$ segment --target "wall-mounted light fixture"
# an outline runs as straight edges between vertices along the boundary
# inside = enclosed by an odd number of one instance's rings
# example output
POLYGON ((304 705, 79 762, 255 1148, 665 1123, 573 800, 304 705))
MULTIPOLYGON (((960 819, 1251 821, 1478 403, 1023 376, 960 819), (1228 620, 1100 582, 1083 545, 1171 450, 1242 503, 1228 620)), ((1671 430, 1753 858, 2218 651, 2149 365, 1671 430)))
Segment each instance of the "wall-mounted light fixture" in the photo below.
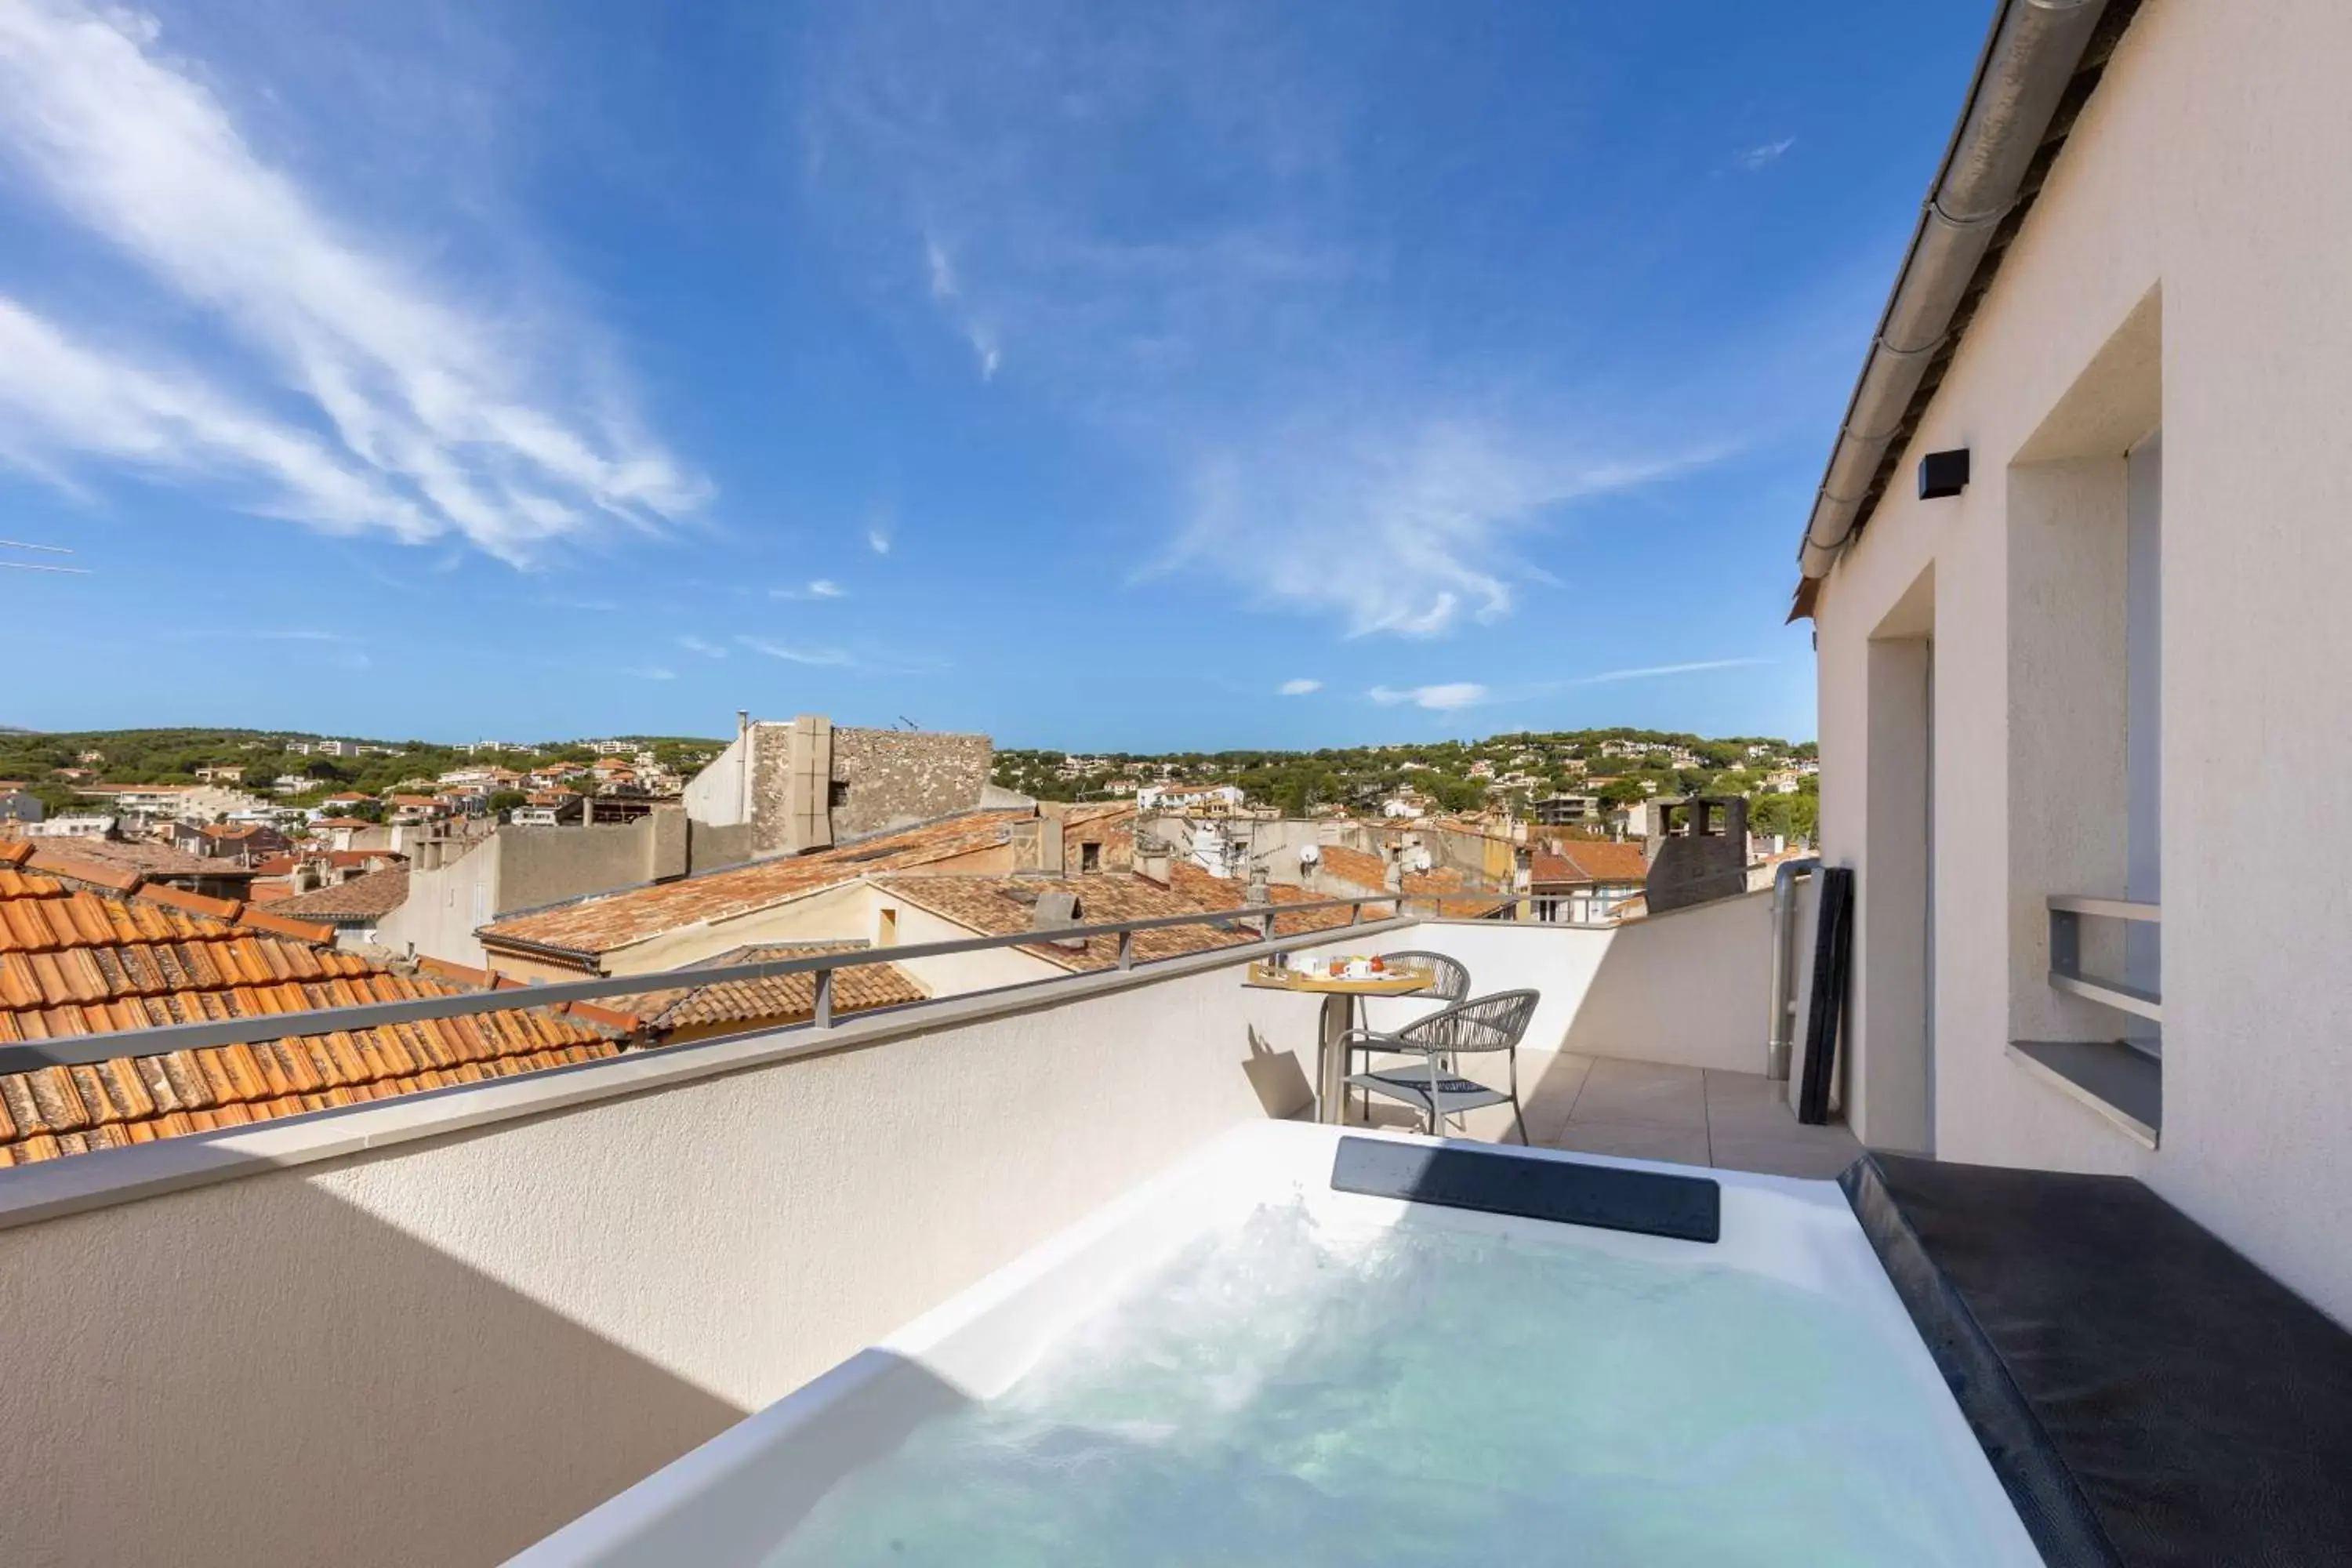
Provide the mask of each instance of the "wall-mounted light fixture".
POLYGON ((1921 500, 1937 499, 1958 495, 1966 488, 1969 478, 1969 449, 1960 448, 1926 454, 1918 467, 1918 495, 1921 500))

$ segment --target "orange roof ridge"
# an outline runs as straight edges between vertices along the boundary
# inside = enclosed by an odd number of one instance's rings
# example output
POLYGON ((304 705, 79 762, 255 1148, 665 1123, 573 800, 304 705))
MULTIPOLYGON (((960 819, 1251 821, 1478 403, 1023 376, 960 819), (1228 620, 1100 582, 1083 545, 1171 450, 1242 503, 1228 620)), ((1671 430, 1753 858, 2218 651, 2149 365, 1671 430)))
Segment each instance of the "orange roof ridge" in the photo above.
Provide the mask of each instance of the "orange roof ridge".
POLYGON ((494 989, 497 978, 495 971, 462 965, 436 957, 420 956, 415 964, 418 973, 476 989, 494 989))
POLYGON ((194 893, 164 883, 138 888, 139 896, 143 900, 224 920, 234 921, 244 907, 239 901, 194 893))
POLYGON ((294 920, 247 908, 236 921, 240 925, 330 946, 334 942, 336 932, 332 926, 294 920))
POLYGON ((37 868, 42 872, 122 893, 129 893, 140 889, 143 879, 142 874, 95 862, 75 861, 52 855, 44 857, 44 864, 37 868))
POLYGON ((593 1024, 597 1024, 626 1033, 634 1033, 646 1026, 646 1021, 633 1015, 586 1001, 575 1001, 560 1005, 558 1010, 593 1024))

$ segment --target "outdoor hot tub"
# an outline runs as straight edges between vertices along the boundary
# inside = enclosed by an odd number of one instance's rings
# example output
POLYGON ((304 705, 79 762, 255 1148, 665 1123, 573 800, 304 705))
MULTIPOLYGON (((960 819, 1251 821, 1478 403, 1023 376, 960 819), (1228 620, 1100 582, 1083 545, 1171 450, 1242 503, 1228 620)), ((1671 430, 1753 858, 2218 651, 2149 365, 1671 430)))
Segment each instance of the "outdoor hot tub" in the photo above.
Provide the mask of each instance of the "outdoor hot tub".
POLYGON ((530 1564, 1159 1564, 1162 1563, 2031 1564, 2041 1561, 1837 1184, 1273 1122, 1241 1129, 542 1542, 516 1561, 530 1564), (1586 1223, 1488 1211, 1528 1206, 1586 1223))

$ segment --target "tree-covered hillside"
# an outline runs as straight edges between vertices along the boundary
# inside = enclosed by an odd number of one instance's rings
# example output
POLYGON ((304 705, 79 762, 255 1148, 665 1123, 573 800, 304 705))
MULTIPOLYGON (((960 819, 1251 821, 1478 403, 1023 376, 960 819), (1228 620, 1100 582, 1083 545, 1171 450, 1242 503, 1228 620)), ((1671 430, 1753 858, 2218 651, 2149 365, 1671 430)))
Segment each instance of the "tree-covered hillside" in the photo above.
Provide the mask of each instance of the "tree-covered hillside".
POLYGON ((1706 737, 1689 733, 1617 728, 1571 731, 1505 733, 1480 740, 1317 750, 1077 754, 1048 750, 1003 750, 995 756, 996 783, 1045 800, 1108 799, 1152 783, 1239 784, 1252 803, 1302 816, 1322 807, 1373 812, 1384 801, 1410 791, 1444 812, 1507 804, 1522 810, 1536 801, 1559 795, 1593 795, 1614 805, 1656 795, 1740 795, 1751 797, 1751 821, 1759 832, 1811 836, 1816 816, 1815 744, 1759 736, 1706 737), (1795 784, 1795 793, 1776 792, 1774 782, 1795 784))
MULTIPOLYGON (((315 789, 289 798, 289 805, 305 805, 314 796, 342 791, 382 795, 409 780, 428 779, 466 766, 494 763, 520 773, 562 763, 591 763, 597 753, 577 741, 542 741, 521 750, 468 753, 465 748, 415 739, 385 741, 338 736, 372 749, 364 754, 335 758, 289 751, 292 742, 312 743, 331 738, 307 732, 222 729, 175 728, 58 732, 0 731, 0 780, 17 781, 56 812, 77 805, 79 784, 194 784, 202 766, 241 766, 247 771, 242 787, 268 794, 272 780, 286 774, 315 780, 315 789), (59 776, 61 771, 89 773, 88 780, 59 776)), ((689 773, 725 744, 698 737, 623 737, 650 749, 664 764, 689 773)))

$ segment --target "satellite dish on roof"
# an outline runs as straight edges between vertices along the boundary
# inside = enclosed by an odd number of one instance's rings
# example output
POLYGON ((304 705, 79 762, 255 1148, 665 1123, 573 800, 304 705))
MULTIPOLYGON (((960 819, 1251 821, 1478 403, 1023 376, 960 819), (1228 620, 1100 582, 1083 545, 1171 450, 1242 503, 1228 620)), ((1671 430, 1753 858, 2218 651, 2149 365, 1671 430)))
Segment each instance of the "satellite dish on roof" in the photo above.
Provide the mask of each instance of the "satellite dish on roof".
POLYGON ((1318 865, 1322 858, 1320 847, 1315 844, 1307 844, 1298 849, 1298 860, 1302 868, 1312 868, 1318 865))

